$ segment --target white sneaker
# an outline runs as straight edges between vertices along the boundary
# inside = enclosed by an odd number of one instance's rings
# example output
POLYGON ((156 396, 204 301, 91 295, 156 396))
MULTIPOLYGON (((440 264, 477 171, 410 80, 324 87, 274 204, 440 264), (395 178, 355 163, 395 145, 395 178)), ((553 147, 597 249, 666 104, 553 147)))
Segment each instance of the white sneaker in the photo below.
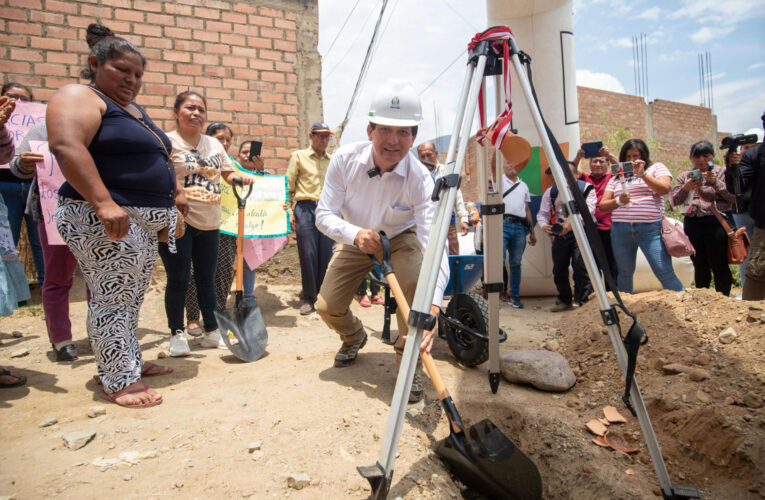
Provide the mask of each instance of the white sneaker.
POLYGON ((187 338, 183 330, 177 330, 175 334, 171 336, 170 343, 170 357, 181 357, 190 355, 190 350, 187 338))
POLYGON ((209 348, 228 349, 221 336, 218 329, 204 334, 200 341, 200 346, 202 347, 209 348))

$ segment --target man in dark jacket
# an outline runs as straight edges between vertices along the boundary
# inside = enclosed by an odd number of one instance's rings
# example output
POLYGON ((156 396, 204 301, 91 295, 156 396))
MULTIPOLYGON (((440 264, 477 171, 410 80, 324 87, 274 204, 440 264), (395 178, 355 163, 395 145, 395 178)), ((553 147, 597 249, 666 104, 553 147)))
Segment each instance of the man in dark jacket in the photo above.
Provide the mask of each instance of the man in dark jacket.
MULTIPOLYGON (((739 164, 726 170, 725 177, 727 189, 733 193, 734 181, 734 174, 738 169, 742 193, 751 190, 751 197, 749 210, 755 226, 749 251, 749 261, 746 271, 746 279, 742 295, 742 300, 760 300, 765 299, 765 143, 749 149, 743 153, 739 164)), ((764 127, 765 125, 765 112, 762 117, 764 127)))

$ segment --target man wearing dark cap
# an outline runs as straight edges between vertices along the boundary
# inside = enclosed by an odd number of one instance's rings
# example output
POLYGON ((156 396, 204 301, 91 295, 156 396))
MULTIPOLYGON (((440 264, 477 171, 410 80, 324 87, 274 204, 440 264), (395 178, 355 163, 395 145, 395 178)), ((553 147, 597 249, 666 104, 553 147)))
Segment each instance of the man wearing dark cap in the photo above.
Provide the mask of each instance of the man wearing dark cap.
POLYGON ((334 135, 324 122, 317 122, 312 125, 310 133, 311 147, 291 153, 287 169, 289 199, 293 200, 294 218, 302 281, 303 303, 300 309, 300 314, 305 315, 315 311, 314 305, 334 249, 334 242, 315 227, 315 211, 323 186, 330 157, 326 152, 330 135, 334 135))
MULTIPOLYGON (((746 270, 746 279, 742 293, 742 300, 765 300, 765 146, 763 142, 758 145, 746 150, 741 156, 741 162, 737 165, 733 165, 725 171, 726 187, 730 192, 734 192, 734 172, 740 176, 741 192, 751 191, 751 196, 749 204, 749 212, 754 222, 754 229, 749 250, 749 260, 746 270)), ((765 112, 761 117, 765 129, 765 112)))

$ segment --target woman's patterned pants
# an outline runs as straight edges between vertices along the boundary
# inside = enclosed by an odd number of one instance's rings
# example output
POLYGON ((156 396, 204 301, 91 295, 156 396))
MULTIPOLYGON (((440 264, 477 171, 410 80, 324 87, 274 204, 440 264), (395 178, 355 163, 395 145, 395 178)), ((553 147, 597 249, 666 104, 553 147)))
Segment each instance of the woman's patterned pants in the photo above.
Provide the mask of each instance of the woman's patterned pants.
POLYGON ((143 362, 136 334, 139 313, 157 256, 157 232, 170 224, 170 210, 176 209, 122 206, 130 217, 130 227, 126 237, 118 241, 106 237, 103 224, 99 220, 93 207, 87 202, 60 197, 55 214, 57 229, 77 260, 91 293, 87 319, 87 330, 98 368, 98 374, 107 393, 115 393, 140 380, 143 362))

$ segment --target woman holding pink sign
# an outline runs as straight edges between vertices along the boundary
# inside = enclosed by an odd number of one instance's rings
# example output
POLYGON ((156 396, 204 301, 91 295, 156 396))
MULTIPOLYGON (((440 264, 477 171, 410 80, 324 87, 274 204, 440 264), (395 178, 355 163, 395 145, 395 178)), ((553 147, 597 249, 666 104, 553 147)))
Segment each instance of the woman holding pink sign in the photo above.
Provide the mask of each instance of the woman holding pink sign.
POLYGON ((35 221, 40 240, 45 267, 48 271, 42 287, 42 300, 48 336, 55 353, 56 361, 63 362, 75 361, 78 357, 77 349, 73 342, 71 324, 69 316, 69 295, 73 282, 73 275, 77 262, 69 247, 63 243, 52 221, 46 225, 45 213, 55 209, 58 186, 47 188, 44 194, 49 206, 44 209, 41 205, 40 187, 37 181, 38 163, 43 172, 50 173, 49 178, 54 178, 52 168, 58 170, 57 166, 53 167, 47 144, 48 138, 46 125, 43 121, 31 128, 17 149, 16 154, 10 163, 11 172, 17 177, 32 181, 25 212, 35 221), (55 232, 51 240, 48 234, 49 230, 55 232))

